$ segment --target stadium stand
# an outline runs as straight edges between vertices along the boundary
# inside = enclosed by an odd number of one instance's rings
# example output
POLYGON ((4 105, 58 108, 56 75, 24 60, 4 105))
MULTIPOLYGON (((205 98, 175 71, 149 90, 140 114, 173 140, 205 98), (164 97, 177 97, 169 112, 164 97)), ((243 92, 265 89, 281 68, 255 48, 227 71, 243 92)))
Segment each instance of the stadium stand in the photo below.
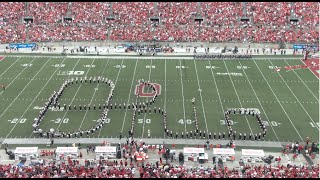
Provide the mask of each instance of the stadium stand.
POLYGON ((155 35, 159 41, 191 42, 198 41, 223 42, 233 42, 242 41, 246 39, 250 42, 274 42, 285 41, 289 43, 297 42, 306 43, 315 43, 319 41, 318 33, 319 17, 318 10, 320 4, 313 2, 298 2, 294 3, 284 2, 248 2, 244 8, 243 3, 233 2, 222 3, 220 2, 203 2, 200 4, 193 2, 183 2, 179 3, 175 2, 144 3, 140 2, 117 2, 113 3, 103 2, 73 2, 72 4, 61 2, 30 2, 26 3, 18 2, 2 2, 0 5, 0 27, 1 43, 7 43, 31 41, 33 42, 46 41, 61 41, 65 40, 78 41, 104 40, 108 39, 116 41, 122 40, 133 41, 152 41, 155 35), (34 17, 31 27, 22 25, 23 23, 22 18, 27 16, 34 17), (193 21, 196 15, 202 16, 205 20, 200 25, 193 21), (150 18, 154 16, 158 16, 160 20, 159 24, 155 26, 151 23, 150 18), (240 18, 244 16, 252 20, 248 22, 241 22, 240 18), (72 22, 63 22, 63 17, 72 17, 72 22), (113 15, 115 19, 110 21, 105 19, 110 15, 113 15), (291 17, 296 17, 298 22, 289 21, 291 17), (19 30, 15 30, 12 26, 17 26, 19 30))
POLYGON ((12 165, 0 165, 0 177, 13 178, 62 178, 66 177, 70 178, 75 177, 108 178, 106 177, 128 178, 132 178, 136 169, 139 169, 140 177, 145 178, 222 178, 300 178, 318 178, 319 172, 319 165, 305 166, 296 166, 270 165, 266 166, 258 165, 252 166, 248 165, 244 166, 242 170, 238 169, 232 169, 217 167, 204 167, 202 166, 193 168, 189 168, 182 166, 178 166, 168 165, 156 167, 156 164, 148 163, 143 167, 138 167, 132 164, 127 167, 118 163, 118 161, 105 161, 102 163, 95 163, 86 159, 86 165, 80 165, 78 160, 69 160, 69 162, 58 164, 52 161, 45 164, 39 164, 21 167, 12 165))

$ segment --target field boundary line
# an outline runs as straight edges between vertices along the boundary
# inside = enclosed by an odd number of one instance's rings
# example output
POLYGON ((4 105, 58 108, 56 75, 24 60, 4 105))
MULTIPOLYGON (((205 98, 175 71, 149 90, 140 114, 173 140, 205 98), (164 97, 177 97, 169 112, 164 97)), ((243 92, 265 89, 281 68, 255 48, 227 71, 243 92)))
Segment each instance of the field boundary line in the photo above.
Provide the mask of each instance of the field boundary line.
POLYGON ((184 93, 184 89, 182 77, 182 73, 181 66, 182 68, 181 60, 179 60, 180 65, 179 69, 180 71, 181 89, 182 87, 181 93, 182 91, 182 102, 183 108, 184 120, 185 128, 185 132, 187 132, 186 123, 186 112, 184 103, 185 103, 184 93))
MULTIPOLYGON (((300 80, 309 91, 315 98, 318 102, 319 100, 313 93, 309 88, 303 81, 298 74, 299 73, 296 73, 293 69, 293 71, 295 74, 300 80)), ((289 65, 290 65, 285 59, 284 61, 289 65)), ((310 70, 309 67, 308 69, 310 70)))
MULTIPOLYGON (((116 85, 118 81, 118 78, 121 72, 123 63, 123 59, 121 62, 121 69, 120 67, 116 78, 116 79, 114 83, 115 86, 114 86, 116 89, 116 85)), ((103 127, 99 129, 98 138, 100 137, 101 132, 103 128, 103 127)), ((108 61, 109 63, 110 58, 108 61)), ((111 99, 114 100, 114 98, 111 99)), ((110 120, 111 122, 111 117, 110 120)))
MULTIPOLYGON (((299 99, 297 98, 295 94, 292 90, 284 80, 280 73, 278 71, 277 73, 283 81, 289 90, 295 98, 306 113, 307 115, 313 123, 314 123, 318 130, 319 132, 319 127, 313 120, 305 108, 301 103, 299 99)), ((269 61, 272 65, 273 66, 274 66, 272 62, 270 61, 269 61)))
MULTIPOLYGON (((128 100, 127 101, 127 105, 129 105, 129 103, 131 95, 132 88, 136 72, 136 70, 139 59, 137 59, 136 62, 134 71, 132 79, 131 86, 129 92, 128 100)), ((126 116, 128 111, 128 108, 126 108, 125 112, 122 126, 121 131, 122 134, 124 126, 126 120, 126 116)))
MULTIPOLYGON (((67 110, 61 119, 61 121, 58 126, 56 130, 54 131, 58 131, 60 126, 61 126, 61 125, 63 121, 63 120, 67 114, 68 112, 68 110, 67 110)), ((78 88, 71 101, 70 105, 72 105, 72 103, 74 100, 82 85, 82 83, 81 83, 78 88)), ((92 67, 92 65, 96 59, 93 59, 93 60, 90 65, 90 66, 85 75, 85 77, 86 77, 92 67)), ((73 69, 74 71, 74 69, 78 63, 80 61, 78 61, 74 67, 73 69)), ((69 75, 67 79, 71 76, 69 75)))
POLYGON ((259 71, 263 77, 267 84, 270 89, 277 100, 279 104, 289 120, 299 136, 302 141, 304 141, 300 134, 293 123, 291 119, 280 102, 278 98, 274 92, 270 85, 266 79, 264 75, 260 69, 260 68, 254 60, 253 61, 257 67, 259 71))
MULTIPOLYGON (((0 119, 5 113, 12 105, 16 100, 28 86, 32 81, 32 79, 20 92, 10 104, 6 109, 0 116, 0 119)), ((37 76, 49 61, 52 58, 50 58, 45 62, 47 63, 44 63, 37 73, 33 76, 33 78, 37 76)), ((11 134, 12 130, 15 128, 18 123, 18 120, 17 122, 11 130, 6 136, 5 139, 8 138, 9 134, 11 134)), ((30 62, 31 63, 34 59, 30 62)), ((0 147, 2 145, 1 143, 0 147)))
POLYGON ((198 90, 200 94, 201 101, 203 113, 204 118, 207 132, 206 134, 208 139, 209 134, 207 122, 207 120, 204 108, 202 93, 202 90, 199 82, 199 78, 197 70, 197 68, 196 63, 194 58, 194 64, 196 72, 197 79, 199 90, 198 90))
MULTIPOLYGON (((269 120, 268 116, 261 103, 259 98, 256 93, 256 92, 253 87, 250 81, 249 80, 249 79, 244 69, 242 67, 243 73, 244 71, 245 76, 247 79, 251 87, 251 88, 253 91, 257 99, 259 104, 265 115, 267 120, 269 123, 269 124, 273 131, 278 141, 279 143, 280 141, 277 134, 276 133, 272 125, 270 120, 269 120)), ((239 64, 242 66, 241 62, 242 61, 238 60, 239 64)))
MULTIPOLYGON (((88 111, 88 109, 85 113, 85 114, 82 120, 80 125, 79 130, 80 132, 83 123, 87 115, 88 111)), ((97 90, 95 90, 89 103, 89 105, 90 107, 93 100, 97 90)), ((103 73, 102 71, 101 75, 102 73, 101 77, 103 75, 110 60, 109 59, 103 69, 103 73)), ((101 83, 97 83, 96 88, 100 87, 99 86, 102 82, 101 83)))
MULTIPOLYGON (((118 138, 57 138, 54 143, 57 144, 63 144, 63 145, 75 143, 88 144, 101 144, 102 141, 107 141, 111 143, 112 144, 121 143, 125 143, 125 138, 120 139, 118 138)), ((185 144, 192 145, 203 145, 206 140, 200 139, 183 139, 179 138, 177 139, 173 139, 167 138, 169 139, 161 138, 145 138, 144 141, 147 144, 163 144, 164 141, 166 145, 167 144, 178 144, 187 145, 185 144)), ((234 141, 237 146, 256 147, 273 147, 280 148, 284 147, 280 144, 286 144, 289 142, 284 142, 278 143, 280 142, 264 141, 248 141, 236 140, 234 141)), ((3 143, 14 144, 42 144, 46 145, 51 140, 44 138, 9 138, 5 140, 4 139, 3 143)), ((230 142, 230 140, 210 140, 215 144, 226 144, 230 142)))
MULTIPOLYGON (((19 119, 21 119, 30 108, 36 100, 37 98, 41 93, 46 86, 50 81, 50 80, 55 74, 58 69, 59 68, 61 67, 59 66, 54 72, 51 76, 51 77, 47 82, 38 93, 28 107, 20 117, 19 119)), ((14 129, 17 124, 18 126, 18 122, 17 122, 10 132, 8 133, 8 137, 14 129)), ((66 58, 64 58, 62 62, 61 61, 60 65, 65 61, 66 58)), ((49 58, 48 62, 49 62, 51 58, 49 58)))
MULTIPOLYGON (((147 113, 145 113, 144 116, 143 124, 142 129, 142 134, 141 138, 143 138, 145 126, 146 118, 145 120, 147 113)), ((151 73, 152 69, 152 58, 150 63, 149 67, 150 66, 149 70, 149 74, 148 81, 150 82, 151 73)), ((146 98, 149 100, 149 97, 146 98)))
MULTIPOLYGON (((234 85, 234 83, 232 79, 227 66, 225 62, 225 60, 221 60, 223 61, 227 71, 229 74, 230 75, 228 75, 231 81, 231 83, 235 91, 237 97, 240 104, 241 108, 245 108, 242 106, 242 104, 236 89, 234 85)), ((254 134, 251 127, 248 119, 246 115, 245 118, 248 124, 250 130, 252 134, 253 137, 254 135, 254 134)))

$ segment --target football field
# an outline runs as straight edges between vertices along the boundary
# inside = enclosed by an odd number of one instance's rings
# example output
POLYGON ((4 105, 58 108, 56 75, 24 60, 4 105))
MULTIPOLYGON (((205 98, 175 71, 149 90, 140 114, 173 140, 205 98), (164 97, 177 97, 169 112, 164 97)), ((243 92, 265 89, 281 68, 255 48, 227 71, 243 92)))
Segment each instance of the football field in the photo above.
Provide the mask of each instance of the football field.
MULTIPOLYGON (((179 139, 181 132, 189 132, 195 130, 192 99, 195 98, 199 130, 214 133, 227 133, 227 126, 224 120, 224 112, 229 108, 250 108, 260 111, 262 119, 267 128, 267 134, 264 140, 282 142, 303 141, 308 137, 316 142, 319 138, 319 79, 307 68, 287 71, 283 68, 278 72, 274 71, 276 67, 292 66, 304 64, 300 59, 280 59, 274 58, 242 60, 194 60, 172 59, 163 60, 155 59, 118 59, 90 57, 86 58, 48 57, 13 57, 7 57, 0 61, 0 83, 6 86, 6 90, 0 89, 0 138, 14 138, 35 137, 32 126, 34 119, 38 117, 39 112, 54 91, 58 91, 65 80, 79 77, 105 77, 112 80, 115 84, 114 94, 111 104, 130 104, 136 100, 135 92, 138 79, 143 79, 159 85, 160 89, 156 102, 150 107, 152 112, 142 113, 136 117, 134 136, 140 138, 146 138, 149 130, 151 138, 165 138, 162 115, 153 112, 154 107, 166 109, 167 115, 167 125, 169 129, 179 133, 179 139)), ((72 111, 49 109, 39 127, 46 131, 51 128, 65 132, 73 132, 79 130, 86 130, 94 126, 101 116, 101 110, 97 109, 72 111)), ((87 83, 69 85, 58 103, 74 106, 84 105, 97 106, 105 102, 110 90, 109 86, 101 83, 87 83)), ((126 137, 131 126, 133 109, 111 109, 109 113, 107 122, 104 127, 89 137, 119 137, 120 132, 126 137)), ((238 115, 230 115, 232 122, 232 129, 241 133, 254 134, 262 132, 256 119, 250 115, 238 115)), ((140 102, 145 102, 148 97, 140 97, 140 102)), ((145 87, 145 93, 152 92, 145 87)))

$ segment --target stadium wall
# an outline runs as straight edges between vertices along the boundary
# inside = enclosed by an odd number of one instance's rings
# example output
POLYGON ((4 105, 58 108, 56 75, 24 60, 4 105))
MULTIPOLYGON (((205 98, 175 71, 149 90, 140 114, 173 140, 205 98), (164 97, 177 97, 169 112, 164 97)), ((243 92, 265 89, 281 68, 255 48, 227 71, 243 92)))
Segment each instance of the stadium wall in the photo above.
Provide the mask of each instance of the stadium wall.
MULTIPOLYGON (((55 47, 60 46, 100 46, 98 47, 107 46, 115 46, 121 44, 127 43, 136 44, 138 43, 136 42, 120 41, 87 41, 83 42, 34 42, 36 43, 40 46, 44 45, 42 44, 53 46, 55 47)), ((183 47, 190 46, 194 47, 196 46, 200 47, 201 45, 204 47, 225 47, 223 46, 232 47, 236 46, 239 48, 248 48, 249 43, 216 43, 196 42, 178 42, 180 43, 172 42, 155 42, 158 44, 164 46, 168 46, 174 47, 178 45, 183 47)), ((266 47, 271 48, 278 48, 279 44, 277 43, 250 43, 251 47, 260 48, 266 47)), ((286 44, 286 49, 291 49, 293 46, 293 44, 286 44)), ((7 46, 9 46, 9 44, 0 44, 0 48, 3 49, 7 46)), ((153 42, 139 42, 138 44, 153 44, 153 42)))

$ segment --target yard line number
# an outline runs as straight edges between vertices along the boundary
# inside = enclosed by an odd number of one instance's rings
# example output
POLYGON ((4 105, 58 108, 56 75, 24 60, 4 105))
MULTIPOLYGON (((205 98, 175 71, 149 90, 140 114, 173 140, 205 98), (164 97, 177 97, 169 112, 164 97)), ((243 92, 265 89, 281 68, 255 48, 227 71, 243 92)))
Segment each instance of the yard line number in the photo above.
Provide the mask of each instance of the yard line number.
MULTIPOLYGON (((110 118, 106 118, 106 122, 105 120, 106 123, 110 123, 110 118)), ((93 120, 91 121, 100 122, 101 121, 100 117, 98 120, 93 120)))
POLYGON ((280 67, 276 66, 269 66, 269 69, 278 69, 280 67))
POLYGON ((317 125, 319 128, 320 123, 318 122, 316 123, 310 122, 311 127, 316 128, 317 125))
POLYGON ((69 118, 63 118, 65 119, 59 118, 58 118, 54 120, 50 120, 53 121, 55 123, 60 123, 62 120, 62 123, 68 123, 69 122, 69 118))
POLYGON ((33 65, 31 64, 21 64, 21 66, 26 67, 31 67, 33 65))
POLYGON ((237 66, 237 69, 248 69, 248 67, 246 66, 237 66))
POLYGON ((95 65, 83 65, 84 67, 89 68, 95 68, 97 66, 95 65))
POLYGON ((190 124, 188 125, 192 124, 192 120, 190 119, 185 119, 187 120, 181 119, 178 121, 179 124, 183 125, 186 124, 190 124))
POLYGON ((148 68, 150 68, 154 69, 155 67, 155 65, 149 66, 151 65, 146 65, 146 68, 150 69, 148 68))
MULTIPOLYGON (((220 120, 220 125, 226 125, 226 121, 225 123, 226 120, 220 120)), ((233 124, 238 123, 233 121, 234 120, 229 120, 230 124, 231 125, 235 125, 233 124)))
POLYGON ((56 64, 51 66, 56 67, 58 68, 59 67, 65 67, 65 64, 56 64))
POLYGON ((274 121, 271 121, 270 123, 267 121, 262 121, 262 124, 266 126, 270 126, 270 124, 273 126, 278 126, 283 123, 278 123, 274 121))
MULTIPOLYGON (((150 124, 151 123, 151 119, 145 119, 145 122, 146 124, 150 124)), ((138 123, 143 124, 144 120, 144 119, 138 119, 138 123)))
POLYGON ((22 119, 16 118, 11 119, 13 120, 7 120, 10 122, 14 124, 19 123, 17 122, 21 123, 25 123, 27 119, 25 118, 20 118, 22 119))

